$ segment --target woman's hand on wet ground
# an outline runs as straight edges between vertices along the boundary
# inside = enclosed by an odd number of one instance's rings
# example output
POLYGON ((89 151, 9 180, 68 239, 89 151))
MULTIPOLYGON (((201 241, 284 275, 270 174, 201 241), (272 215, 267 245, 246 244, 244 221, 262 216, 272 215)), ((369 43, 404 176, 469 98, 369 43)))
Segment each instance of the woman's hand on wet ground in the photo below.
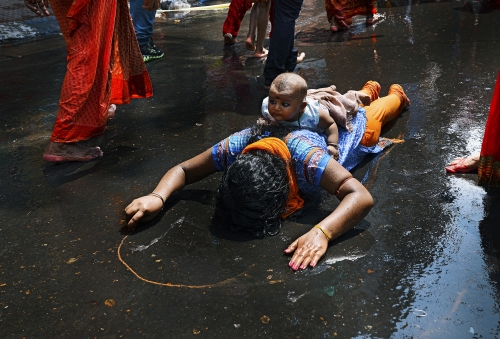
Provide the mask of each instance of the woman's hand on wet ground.
POLYGON ((137 223, 151 220, 162 210, 163 206, 163 202, 157 196, 147 195, 134 200, 125 208, 125 212, 127 217, 128 222, 126 226, 128 230, 132 231, 136 228, 137 223))
POLYGON ((294 270, 305 269, 308 265, 314 268, 320 259, 326 252, 328 245, 328 241, 323 233, 318 228, 314 228, 300 237, 291 244, 285 251, 286 254, 293 254, 288 266, 294 270))
POLYGON ((26 6, 32 11, 38 15, 43 17, 46 16, 50 16, 50 14, 47 8, 49 7, 49 0, 24 0, 26 6))

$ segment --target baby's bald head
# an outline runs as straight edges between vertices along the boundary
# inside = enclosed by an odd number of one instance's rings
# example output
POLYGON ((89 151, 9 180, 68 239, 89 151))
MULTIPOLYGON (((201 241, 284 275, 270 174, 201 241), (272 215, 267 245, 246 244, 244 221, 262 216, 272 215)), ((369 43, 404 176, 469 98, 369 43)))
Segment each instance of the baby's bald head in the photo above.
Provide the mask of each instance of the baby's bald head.
POLYGON ((294 73, 282 73, 275 78, 271 85, 271 87, 274 91, 278 93, 295 97, 301 100, 304 100, 307 94, 307 84, 305 80, 300 76, 294 73))

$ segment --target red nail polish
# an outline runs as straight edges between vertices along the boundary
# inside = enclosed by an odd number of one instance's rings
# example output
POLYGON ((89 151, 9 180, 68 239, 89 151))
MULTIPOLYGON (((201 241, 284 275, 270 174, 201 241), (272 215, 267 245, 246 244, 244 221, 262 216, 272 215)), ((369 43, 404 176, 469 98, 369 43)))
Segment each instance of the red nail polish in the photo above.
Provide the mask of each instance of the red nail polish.
POLYGON ((311 267, 314 267, 315 265, 312 261, 310 264, 311 267))
POLYGON ((296 264, 294 267, 293 265, 293 270, 297 270, 298 268, 298 267, 296 264))
POLYGON ((300 266, 300 269, 305 269, 305 265, 301 265, 303 266, 300 266))
POLYGON ((292 262, 291 262, 289 263, 289 267, 291 267, 295 264, 292 262))

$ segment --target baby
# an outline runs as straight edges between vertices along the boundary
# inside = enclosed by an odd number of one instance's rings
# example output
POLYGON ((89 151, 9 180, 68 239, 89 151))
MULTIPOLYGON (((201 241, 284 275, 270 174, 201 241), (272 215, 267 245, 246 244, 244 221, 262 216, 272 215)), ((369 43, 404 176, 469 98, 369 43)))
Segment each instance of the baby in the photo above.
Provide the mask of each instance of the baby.
POLYGON ((338 129, 334 120, 330 115, 328 109, 317 100, 306 97, 308 88, 305 80, 297 74, 291 73, 281 73, 272 83, 269 90, 269 96, 263 100, 262 107, 262 115, 269 120, 274 121, 283 126, 293 126, 309 128, 325 134, 327 138, 327 146, 328 152, 334 159, 339 160, 338 141, 338 129))

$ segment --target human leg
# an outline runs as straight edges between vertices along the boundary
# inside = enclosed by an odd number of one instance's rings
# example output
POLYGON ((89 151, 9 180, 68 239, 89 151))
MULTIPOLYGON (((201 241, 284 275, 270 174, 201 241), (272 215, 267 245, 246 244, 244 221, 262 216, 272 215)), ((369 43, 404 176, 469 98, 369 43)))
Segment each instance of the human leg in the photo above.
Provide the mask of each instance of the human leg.
POLYGON ((480 154, 480 163, 478 171, 478 181, 480 185, 486 185, 489 187, 500 187, 500 104, 500 71, 497 77, 486 125, 480 154))
POLYGON ((58 113, 49 144, 44 152, 44 160, 52 162, 71 161, 86 161, 103 155, 99 147, 90 147, 82 143, 104 133, 110 109, 110 102, 120 104, 129 102, 131 97, 147 97, 152 95, 151 82, 140 57, 139 49, 134 34, 127 5, 121 2, 92 0, 83 8, 73 8, 73 0, 52 0, 51 5, 67 44, 68 57, 67 70, 61 91, 58 113), (117 49, 120 44, 122 50, 117 49))
POLYGON ((232 0, 230 4, 227 16, 225 21, 223 25, 224 44, 235 44, 240 29, 241 23, 244 17, 246 12, 252 8, 252 2, 245 0, 232 0))
POLYGON ((330 31, 335 32, 346 29, 348 28, 350 23, 348 23, 349 20, 350 19, 344 16, 343 11, 349 4, 349 0, 325 0, 325 7, 327 18, 330 23, 330 31))
POLYGON ((156 47, 152 40, 154 20, 156 12, 147 10, 141 7, 144 5, 144 0, 130 0, 130 15, 131 15, 138 42, 145 62, 146 62, 164 57, 164 53, 156 47))
POLYGON ((300 13, 303 0, 275 0, 274 13, 273 34, 271 38, 269 52, 264 70, 265 86, 270 86, 275 77, 287 71, 293 71, 296 65, 298 52, 294 47, 294 35, 295 23, 300 13))
POLYGON ((113 30, 115 21, 116 5, 115 0, 105 4, 95 2, 91 2, 87 11, 77 19, 86 25, 79 25, 73 30, 70 21, 67 17, 72 7, 73 0, 52 0, 51 5, 67 44, 68 57, 67 72, 65 76, 60 96, 58 113, 50 141, 43 155, 44 160, 53 162, 68 161, 86 161, 96 157, 102 156, 102 151, 97 147, 86 147, 78 142, 89 139, 104 132, 109 106, 109 91, 105 90, 109 75, 110 54, 113 38, 113 30), (106 67, 106 72, 99 71, 106 67))
POLYGON ((360 92, 363 92, 369 96, 372 102, 379 98, 379 94, 381 89, 381 87, 379 83, 375 81, 369 80, 363 87, 360 92))
POLYGON ((480 162, 480 153, 478 152, 464 158, 457 158, 448 164, 446 171, 450 173, 464 173, 476 171, 478 169, 480 162))
POLYGON ((245 42, 245 47, 247 50, 254 51, 256 47, 255 44, 256 38, 256 34, 258 22, 259 4, 260 3, 254 3, 252 7, 250 16, 248 33, 245 42))
POLYGON ((371 0, 367 6, 366 11, 367 12, 366 17, 366 25, 372 25, 377 21, 379 20, 379 16, 377 13, 377 11, 375 5, 375 1, 371 0))
POLYGON ((267 56, 268 52, 264 47, 264 43, 267 31, 267 27, 268 25, 270 8, 271 4, 271 0, 265 2, 260 2, 257 4, 259 9, 257 20, 257 39, 255 51, 254 56, 257 57, 263 57, 267 56))
POLYGON ((153 27, 155 16, 155 11, 149 11, 142 8, 144 4, 144 0, 130 0, 130 12, 132 19, 138 42, 141 47, 148 44, 153 33, 153 27))
POLYGON ((373 146, 377 143, 380 136, 381 130, 384 125, 391 120, 397 117, 402 110, 410 104, 410 102, 401 86, 395 84, 390 87, 388 95, 374 100, 370 105, 365 107, 367 120, 365 132, 361 144, 368 147, 373 146))

